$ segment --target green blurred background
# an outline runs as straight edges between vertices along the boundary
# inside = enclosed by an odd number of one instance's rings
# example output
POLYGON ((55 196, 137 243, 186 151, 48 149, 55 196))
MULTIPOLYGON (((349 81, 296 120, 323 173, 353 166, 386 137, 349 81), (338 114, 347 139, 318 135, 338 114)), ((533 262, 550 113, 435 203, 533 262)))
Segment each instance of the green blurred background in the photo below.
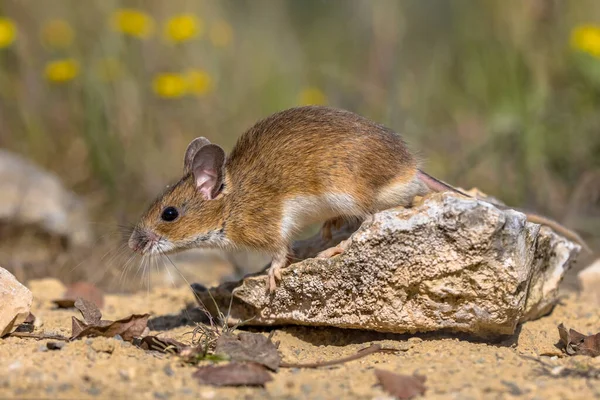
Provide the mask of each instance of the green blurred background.
POLYGON ((423 158, 425 171, 465 189, 475 186, 513 206, 521 206, 550 216, 577 230, 597 248, 600 225, 600 2, 593 0, 563 1, 541 0, 520 1, 420 0, 389 1, 261 0, 226 1, 0 0, 0 146, 25 156, 60 176, 68 187, 86 199, 95 220, 113 223, 133 223, 162 188, 180 176, 184 148, 195 136, 205 136, 229 150, 241 134, 257 120, 276 111, 301 104, 319 103, 349 109, 386 125, 401 133, 423 158))

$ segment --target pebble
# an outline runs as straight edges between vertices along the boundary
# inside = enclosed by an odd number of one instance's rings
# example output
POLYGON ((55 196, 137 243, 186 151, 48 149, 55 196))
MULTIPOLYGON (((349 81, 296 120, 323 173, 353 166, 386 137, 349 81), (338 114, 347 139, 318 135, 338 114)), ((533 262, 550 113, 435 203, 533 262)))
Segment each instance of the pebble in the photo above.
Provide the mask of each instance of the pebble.
POLYGON ((173 376, 175 373, 171 367, 170 365, 166 365, 163 369, 163 372, 168 376, 173 376))

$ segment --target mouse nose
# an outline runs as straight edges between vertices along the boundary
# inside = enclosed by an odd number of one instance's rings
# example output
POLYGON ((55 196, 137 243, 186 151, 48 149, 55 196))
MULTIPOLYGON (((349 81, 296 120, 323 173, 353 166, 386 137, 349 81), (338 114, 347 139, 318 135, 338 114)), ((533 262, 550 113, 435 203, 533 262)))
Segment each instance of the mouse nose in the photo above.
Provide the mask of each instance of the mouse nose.
POLYGON ((136 228, 132 233, 128 241, 129 248, 135 252, 139 252, 147 245, 148 241, 146 237, 136 228))
POLYGON ((136 252, 144 253, 149 249, 149 245, 157 242, 159 237, 155 233, 148 231, 142 229, 136 228, 132 233, 129 239, 128 244, 131 249, 136 252))

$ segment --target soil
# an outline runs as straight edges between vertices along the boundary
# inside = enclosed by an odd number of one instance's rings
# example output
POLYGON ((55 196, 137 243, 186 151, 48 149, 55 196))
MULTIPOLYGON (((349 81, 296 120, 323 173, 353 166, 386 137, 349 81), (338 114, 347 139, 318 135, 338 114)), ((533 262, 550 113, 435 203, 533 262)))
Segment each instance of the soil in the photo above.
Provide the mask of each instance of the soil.
MULTIPOLYGON (((55 340, 39 340, 10 337, 0 341, 0 398, 59 398, 63 399, 112 398, 166 399, 285 398, 338 399, 342 398, 377 399, 389 398, 378 383, 373 370, 382 369, 404 374, 417 373, 426 376, 426 399, 514 399, 600 399, 600 357, 565 356, 556 345, 558 338, 557 324, 562 323, 587 335, 600 330, 600 314, 598 310, 573 292, 567 294, 549 316, 523 324, 517 334, 498 343, 488 343, 454 335, 397 335, 349 330, 303 327, 281 327, 253 332, 273 333, 284 362, 301 363, 329 360, 351 355, 373 343, 402 350, 396 354, 378 353, 337 366, 318 369, 281 368, 263 388, 221 388, 199 385, 192 376, 196 367, 181 363, 177 356, 145 351, 117 338, 88 338, 67 342, 60 350, 48 350, 47 343, 55 340), (552 367, 544 369, 540 363, 526 356, 537 358, 552 367), (562 376, 568 373, 582 376, 562 376)), ((130 295, 105 295, 103 319, 118 319, 134 313, 150 313, 161 321, 163 330, 151 332, 189 343, 192 337, 193 325, 167 327, 165 321, 177 321, 176 315, 194 300, 190 290, 184 288, 161 288, 130 295)), ((47 279, 28 283, 35 297, 32 313, 37 317, 35 333, 71 335, 71 316, 79 316, 75 309, 57 309, 51 301, 62 296, 65 287, 57 280, 47 279)))

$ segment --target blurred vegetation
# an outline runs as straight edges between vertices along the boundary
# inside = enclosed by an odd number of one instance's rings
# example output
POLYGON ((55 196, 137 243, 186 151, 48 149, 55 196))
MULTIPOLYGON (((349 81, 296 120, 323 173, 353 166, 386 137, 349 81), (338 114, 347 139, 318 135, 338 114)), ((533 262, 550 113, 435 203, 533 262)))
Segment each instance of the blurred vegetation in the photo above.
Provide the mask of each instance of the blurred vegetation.
MULTIPOLYGON (((133 222, 157 193, 180 175, 183 153, 189 140, 202 135, 230 149, 239 135, 259 119, 276 111, 300 104, 319 103, 349 109, 382 123, 403 134, 413 148, 423 156, 425 170, 460 187, 476 186, 512 205, 527 207, 563 220, 588 222, 600 200, 600 2, 594 0, 564 1, 541 0, 521 1, 413 0, 395 1, 253 0, 187 1, 49 0, 0 0, 0 146, 22 154, 60 175, 69 187, 87 199, 97 219, 133 222), (573 217, 573 209, 585 209, 584 218, 573 217)), ((599 229, 576 223, 587 237, 599 229)))

